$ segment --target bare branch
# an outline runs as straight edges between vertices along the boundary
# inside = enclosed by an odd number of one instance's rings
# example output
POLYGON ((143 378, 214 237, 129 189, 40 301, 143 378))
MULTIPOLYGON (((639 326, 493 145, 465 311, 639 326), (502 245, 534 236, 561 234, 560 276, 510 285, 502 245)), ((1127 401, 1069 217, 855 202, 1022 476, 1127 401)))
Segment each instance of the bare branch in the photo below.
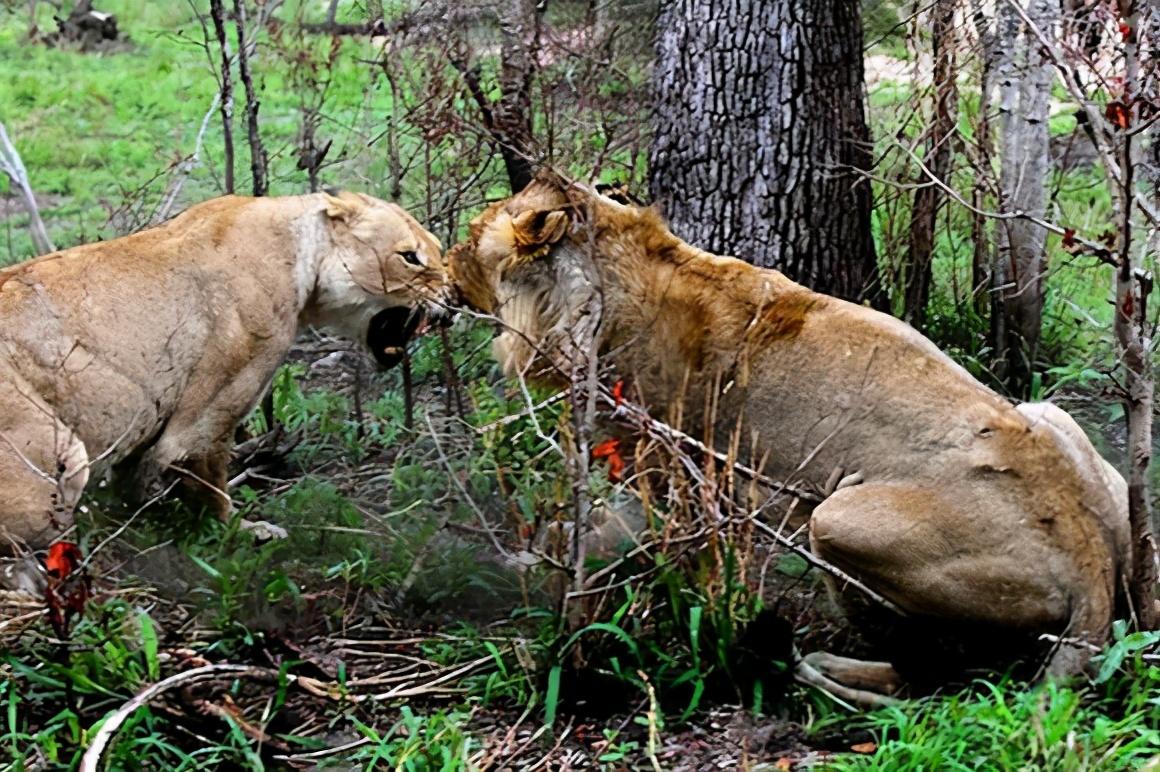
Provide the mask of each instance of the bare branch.
POLYGON ((22 200, 29 217, 29 227, 34 245, 40 255, 57 251, 49 237, 44 223, 40 215, 37 203, 29 182, 27 172, 20 156, 9 137, 4 124, 0 121, 0 169, 10 178, 12 185, 20 191, 22 200))

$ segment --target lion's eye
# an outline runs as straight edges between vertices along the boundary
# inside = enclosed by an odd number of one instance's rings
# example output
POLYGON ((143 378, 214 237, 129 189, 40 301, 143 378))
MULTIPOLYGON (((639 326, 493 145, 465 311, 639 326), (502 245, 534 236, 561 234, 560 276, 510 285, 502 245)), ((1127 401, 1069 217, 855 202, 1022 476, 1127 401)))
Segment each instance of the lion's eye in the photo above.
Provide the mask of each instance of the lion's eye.
POLYGON ((400 251, 398 254, 409 264, 421 267, 423 264, 417 252, 413 250, 409 250, 405 251, 400 251))

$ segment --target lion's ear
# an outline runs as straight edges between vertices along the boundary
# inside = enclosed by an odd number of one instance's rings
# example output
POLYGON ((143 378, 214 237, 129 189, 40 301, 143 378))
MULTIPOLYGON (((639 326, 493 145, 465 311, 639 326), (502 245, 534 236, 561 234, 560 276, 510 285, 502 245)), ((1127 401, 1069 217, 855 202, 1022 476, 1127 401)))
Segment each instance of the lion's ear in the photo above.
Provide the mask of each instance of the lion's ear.
POLYGON ((367 206, 366 202, 356 194, 346 191, 336 192, 326 191, 324 195, 327 216, 332 219, 352 222, 367 206))
POLYGON ((569 217, 563 210, 544 211, 540 210, 529 210, 520 213, 512 218, 512 224, 514 243, 521 253, 528 254, 534 259, 546 253, 551 246, 561 240, 566 233, 569 225, 569 217))

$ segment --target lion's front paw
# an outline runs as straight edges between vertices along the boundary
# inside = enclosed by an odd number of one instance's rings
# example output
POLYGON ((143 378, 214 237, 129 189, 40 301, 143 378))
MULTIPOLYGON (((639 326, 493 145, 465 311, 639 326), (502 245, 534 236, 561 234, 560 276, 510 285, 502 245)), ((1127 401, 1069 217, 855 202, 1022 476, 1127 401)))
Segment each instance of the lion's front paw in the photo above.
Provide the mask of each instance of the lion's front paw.
POLYGON ((250 533, 256 541, 263 542, 278 539, 284 539, 288 538, 288 533, 284 528, 265 521, 249 521, 243 519, 240 524, 242 530, 250 533))

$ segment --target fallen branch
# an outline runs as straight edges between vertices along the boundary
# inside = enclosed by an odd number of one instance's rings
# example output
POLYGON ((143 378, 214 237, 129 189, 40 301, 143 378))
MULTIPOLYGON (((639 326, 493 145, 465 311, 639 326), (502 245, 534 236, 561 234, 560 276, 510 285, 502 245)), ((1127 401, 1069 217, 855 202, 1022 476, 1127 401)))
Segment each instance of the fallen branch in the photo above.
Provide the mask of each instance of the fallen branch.
POLYGON ((198 700, 196 706, 199 711, 207 715, 212 715, 238 727, 242 732, 261 745, 267 745, 284 752, 290 752, 292 749, 290 745, 276 738, 270 736, 263 728, 256 726, 245 720, 238 708, 228 696, 224 697, 227 704, 221 705, 209 700, 198 700))
MULTIPOLYGON (((108 744, 128 718, 137 710, 171 689, 218 678, 224 675, 236 677, 251 677, 263 680, 270 680, 277 677, 277 671, 243 665, 223 663, 207 665, 175 674, 147 687, 106 717, 94 736, 80 763, 79 772, 97 772, 101 756, 108 744)), ((286 678, 294 679, 293 675, 286 678)))

